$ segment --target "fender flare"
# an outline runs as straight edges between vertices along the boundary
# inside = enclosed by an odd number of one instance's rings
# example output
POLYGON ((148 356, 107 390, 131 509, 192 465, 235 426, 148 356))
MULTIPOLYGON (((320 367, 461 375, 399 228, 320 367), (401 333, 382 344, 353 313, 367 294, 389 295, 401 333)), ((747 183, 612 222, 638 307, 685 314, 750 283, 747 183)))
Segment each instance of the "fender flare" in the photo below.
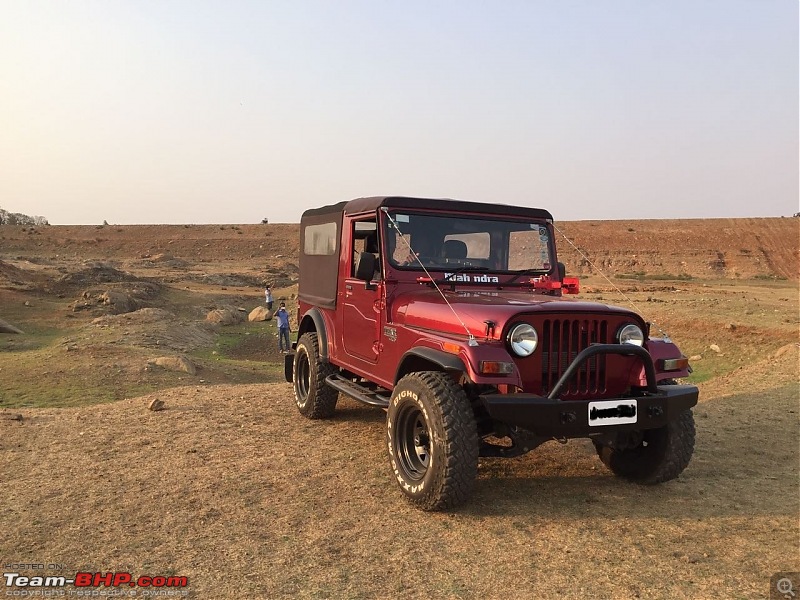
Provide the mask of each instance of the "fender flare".
POLYGON ((320 357, 323 361, 328 362, 328 345, 327 332, 324 318, 321 312, 318 308, 311 308, 303 317, 301 323, 298 329, 298 338, 305 333, 312 330, 317 333, 319 345, 320 357), (313 322, 313 328, 311 325, 313 322))
POLYGON ((427 347, 414 347, 405 352, 400 360, 396 371, 394 380, 395 384, 407 373, 420 370, 417 366, 426 363, 430 363, 446 371, 454 371, 463 373, 467 373, 467 368, 459 356, 436 349, 427 347))
POLYGON ((656 380, 680 378, 688 377, 691 372, 691 367, 675 371, 664 371, 661 366, 665 359, 672 359, 685 358, 678 346, 668 339, 654 338, 648 338, 645 348, 650 354, 656 370, 656 380))

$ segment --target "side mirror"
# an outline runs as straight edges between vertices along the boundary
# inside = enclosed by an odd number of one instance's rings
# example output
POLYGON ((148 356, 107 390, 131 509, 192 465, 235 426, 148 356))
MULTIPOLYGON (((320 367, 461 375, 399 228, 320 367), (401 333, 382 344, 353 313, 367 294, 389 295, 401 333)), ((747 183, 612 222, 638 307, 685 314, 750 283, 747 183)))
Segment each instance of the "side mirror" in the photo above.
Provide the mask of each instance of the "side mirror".
POLYGON ((566 277, 566 268, 563 262, 558 262, 557 264, 559 276, 561 281, 561 285, 562 293, 568 295, 580 293, 580 284, 578 278, 566 277))
POLYGON ((375 273, 376 262, 376 258, 372 253, 366 252, 361 252, 359 256, 355 275, 357 279, 364 281, 368 284, 372 280, 375 273))

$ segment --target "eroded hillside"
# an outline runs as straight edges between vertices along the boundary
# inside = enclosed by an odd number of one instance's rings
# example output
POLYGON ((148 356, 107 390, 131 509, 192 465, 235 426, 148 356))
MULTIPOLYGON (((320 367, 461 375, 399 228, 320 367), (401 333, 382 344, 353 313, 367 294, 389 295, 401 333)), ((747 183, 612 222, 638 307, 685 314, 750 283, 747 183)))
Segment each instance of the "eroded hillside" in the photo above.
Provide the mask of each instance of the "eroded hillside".
MULTIPOLYGON (((561 258, 571 273, 595 273, 590 263, 611 275, 644 275, 704 278, 778 278, 797 279, 800 256, 800 218, 751 218, 747 219, 712 219, 556 222, 557 227, 575 246, 562 237, 557 240, 561 258)), ((279 277, 281 272, 296 270, 299 228, 293 224, 253 225, 173 225, 0 227, 0 260, 29 260, 40 265, 57 267, 84 260, 113 260, 131 269, 156 269, 161 265, 191 272, 197 268, 206 273, 236 270, 260 279, 279 277)))

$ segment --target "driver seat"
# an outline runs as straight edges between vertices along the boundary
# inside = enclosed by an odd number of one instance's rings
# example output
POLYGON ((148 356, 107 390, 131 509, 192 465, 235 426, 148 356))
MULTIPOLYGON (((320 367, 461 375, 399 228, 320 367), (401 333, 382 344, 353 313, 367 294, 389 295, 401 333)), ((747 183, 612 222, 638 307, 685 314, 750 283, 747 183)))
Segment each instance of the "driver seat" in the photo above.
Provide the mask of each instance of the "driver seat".
POLYGON ((466 243, 460 240, 446 240, 443 245, 443 257, 446 259, 463 259, 467 258, 468 250, 466 243))

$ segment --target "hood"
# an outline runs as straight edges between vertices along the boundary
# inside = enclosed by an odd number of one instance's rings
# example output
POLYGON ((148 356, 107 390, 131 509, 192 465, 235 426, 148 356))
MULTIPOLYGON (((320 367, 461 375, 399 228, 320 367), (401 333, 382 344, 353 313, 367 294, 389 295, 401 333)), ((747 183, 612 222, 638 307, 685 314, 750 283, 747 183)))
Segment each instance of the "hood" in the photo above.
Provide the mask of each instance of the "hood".
POLYGON ((486 337, 486 320, 494 322, 496 335, 500 335, 508 321, 524 314, 581 314, 632 315, 638 322, 642 319, 632 311, 614 306, 568 298, 521 291, 497 290, 442 290, 452 308, 447 305, 437 290, 428 288, 398 293, 391 301, 392 318, 399 324, 463 336, 465 330, 453 314, 453 309, 475 337, 486 337))

